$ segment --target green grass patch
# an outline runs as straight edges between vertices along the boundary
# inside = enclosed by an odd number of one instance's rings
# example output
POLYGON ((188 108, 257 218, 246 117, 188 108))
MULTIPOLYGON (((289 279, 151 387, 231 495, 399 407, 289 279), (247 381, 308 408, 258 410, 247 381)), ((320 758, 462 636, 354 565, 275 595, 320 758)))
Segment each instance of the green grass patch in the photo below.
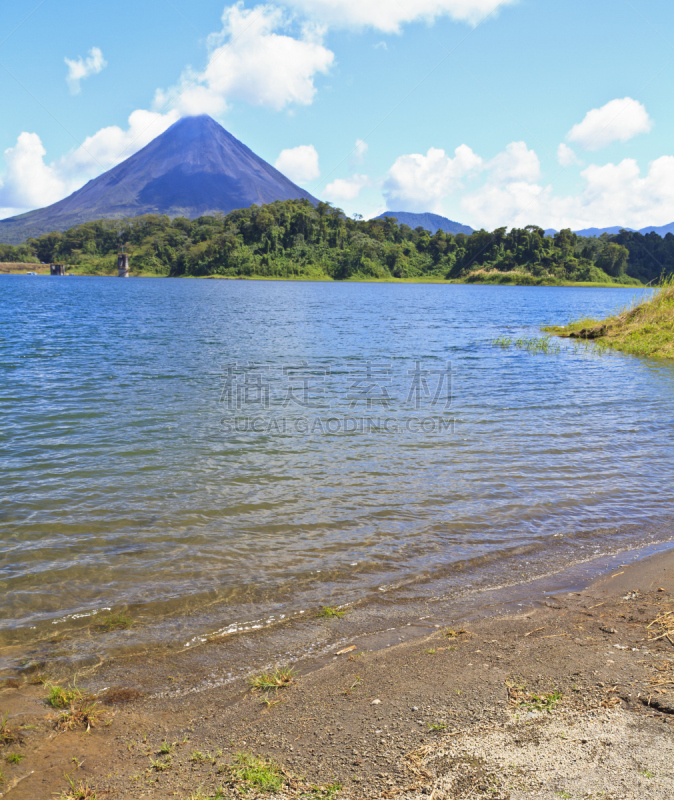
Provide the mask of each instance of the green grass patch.
POLYGON ((47 684, 48 694, 46 701, 47 704, 56 709, 63 709, 67 708, 74 702, 82 699, 82 693, 77 687, 69 688, 62 687, 54 684, 47 684))
POLYGON ((7 763, 16 765, 20 764, 22 760, 26 757, 24 754, 18 753, 11 753, 4 756, 7 763))
POLYGON ((285 782, 285 777, 280 767, 273 762, 262 759, 246 753, 239 753, 235 756, 234 763, 229 768, 232 781, 241 784, 243 788, 249 789, 253 788, 265 793, 278 792, 283 786, 285 782))

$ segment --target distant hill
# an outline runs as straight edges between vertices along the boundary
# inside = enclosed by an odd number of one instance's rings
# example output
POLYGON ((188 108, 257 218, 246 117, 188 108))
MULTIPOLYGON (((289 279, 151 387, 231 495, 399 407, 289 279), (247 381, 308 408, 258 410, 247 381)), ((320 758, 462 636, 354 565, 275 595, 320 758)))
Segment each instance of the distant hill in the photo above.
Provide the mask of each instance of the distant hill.
POLYGON ((613 234, 617 234, 622 230, 632 231, 633 229, 629 228, 625 228, 622 226, 611 226, 613 227, 601 228, 589 228, 575 231, 579 236, 588 237, 596 237, 600 236, 604 233, 613 234))
MULTIPOLYGON (((603 228, 590 228, 573 231, 580 236, 589 237, 600 237, 603 233, 614 234, 618 234, 622 230, 631 231, 635 231, 635 229, 623 226, 614 226, 603 228)), ((674 234, 674 222, 667 225, 661 226, 649 226, 638 230, 637 232, 643 234, 654 232, 663 237, 668 233, 674 234)), ((559 231, 555 229, 548 229, 544 232, 546 236, 552 236, 559 231)))
POLYGON ((469 235, 474 232, 472 228, 450 220, 440 215, 429 213, 417 213, 394 211, 386 211, 374 219, 382 219, 386 217, 391 217, 397 220, 399 224, 403 224, 407 225, 413 229, 420 226, 434 234, 440 229, 447 233, 457 234, 462 233, 469 235))
POLYGON ((656 233, 663 237, 670 233, 674 234, 674 222, 663 226, 653 227, 648 227, 640 229, 639 233, 646 234, 652 232, 656 233))
POLYGON ((220 212, 226 214, 236 209, 288 199, 307 199, 316 204, 315 199, 258 156, 207 115, 182 118, 144 148, 112 169, 91 181, 70 196, 48 207, 0 221, 0 242, 15 244, 50 231, 63 231, 78 224, 103 218, 112 219, 154 214, 195 218, 220 212))

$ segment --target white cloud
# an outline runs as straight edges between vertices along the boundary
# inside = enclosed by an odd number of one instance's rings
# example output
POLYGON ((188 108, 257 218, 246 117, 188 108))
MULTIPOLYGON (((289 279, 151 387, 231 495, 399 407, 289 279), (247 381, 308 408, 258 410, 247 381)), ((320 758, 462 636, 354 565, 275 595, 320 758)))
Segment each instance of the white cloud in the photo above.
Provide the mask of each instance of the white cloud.
POLYGON ((537 181, 540 177, 540 163, 537 155, 533 150, 529 150, 525 142, 519 141, 508 144, 505 150, 486 164, 491 181, 497 183, 516 182, 530 182, 537 181))
POLYGON ((457 148, 455 158, 448 158, 442 150, 431 148, 426 156, 412 155, 401 156, 391 168, 384 186, 387 210, 438 211, 478 228, 517 227, 533 224, 546 228, 564 228, 579 229, 617 225, 638 229, 651 225, 663 225, 674 221, 674 156, 663 156, 653 161, 644 172, 634 159, 625 159, 616 164, 588 165, 580 174, 583 184, 580 191, 572 195, 555 195, 551 186, 545 186, 537 154, 523 142, 513 142, 489 161, 484 161, 466 145, 457 148))
POLYGON ((425 156, 421 154, 413 154, 400 156, 390 169, 384 184, 384 193, 388 208, 392 210, 429 211, 439 210, 444 197, 462 186, 461 179, 483 167, 482 159, 478 156, 466 144, 456 148, 454 158, 448 157, 443 149, 430 148, 425 156))
POLYGON ((354 174, 350 179, 338 179, 328 184, 322 194, 329 200, 333 202, 342 202, 355 200, 359 195, 361 190, 371 182, 367 175, 354 174))
POLYGON ((516 0, 434 0, 355 0, 286 0, 286 4, 295 7, 308 16, 333 27, 352 27, 357 28, 370 27, 386 32, 398 32, 403 24, 421 20, 431 22, 438 17, 447 16, 455 20, 475 25, 500 7, 516 2, 516 0))
POLYGON ((89 56, 85 59, 80 57, 74 61, 66 57, 64 60, 68 67, 68 74, 66 79, 69 87, 72 94, 77 94, 81 91, 80 81, 92 75, 100 73, 107 64, 99 47, 92 47, 89 51, 89 56))
POLYGON ((626 142, 638 134, 649 132, 654 125, 643 105, 628 97, 611 101, 600 108, 594 109, 588 112, 583 120, 572 128, 566 137, 568 141, 576 143, 585 150, 596 151, 614 142, 626 142))
POLYGON ((560 143, 557 150, 557 161, 562 167, 566 168, 574 164, 580 164, 581 162, 573 149, 564 143, 560 143))
POLYGON ((461 206, 470 225, 492 229, 499 226, 520 227, 529 224, 536 224, 543 227, 579 229, 620 225, 637 229, 651 225, 664 225, 674 220, 674 156, 664 156, 650 163, 647 173, 643 176, 635 159, 625 159, 618 164, 590 165, 580 173, 585 185, 579 194, 568 196, 555 196, 551 189, 534 180, 514 180, 492 170, 484 184, 462 198, 461 206))
POLYGON ((207 113, 215 115, 225 112, 230 99, 240 99, 252 104, 280 110, 292 104, 307 105, 312 104, 316 91, 314 80, 317 74, 327 72, 334 60, 334 54, 322 45, 323 30, 315 25, 304 25, 298 38, 277 31, 288 28, 290 24, 280 9, 259 6, 247 11, 241 2, 224 10, 222 31, 209 37, 209 60, 206 68, 201 74, 190 68, 184 72, 177 86, 165 91, 157 90, 153 107, 159 109, 170 103, 183 114, 207 113))
POLYGON ((26 209, 51 204, 62 197, 65 187, 54 168, 44 163, 45 150, 39 136, 35 133, 24 132, 19 135, 15 146, 5 150, 6 171, 0 186, 0 206, 9 207, 8 211, 16 213, 26 209))
POLYGON ((275 162, 275 167, 291 180, 297 183, 308 183, 320 177, 319 158, 318 153, 313 145, 301 145, 293 148, 283 150, 275 162))

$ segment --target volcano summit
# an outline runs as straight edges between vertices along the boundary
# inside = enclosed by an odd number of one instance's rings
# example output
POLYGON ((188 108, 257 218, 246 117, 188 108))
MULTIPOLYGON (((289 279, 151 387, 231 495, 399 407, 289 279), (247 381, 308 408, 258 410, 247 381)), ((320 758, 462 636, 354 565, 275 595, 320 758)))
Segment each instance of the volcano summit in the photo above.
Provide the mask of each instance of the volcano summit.
POLYGON ((305 198, 315 203, 315 199, 258 156, 206 114, 181 119, 140 151, 105 173, 94 179, 68 197, 50 206, 0 221, 0 242, 17 244, 29 237, 99 219, 133 217, 145 214, 162 214, 192 218, 219 212, 225 213, 254 204, 260 205, 280 200, 305 198))

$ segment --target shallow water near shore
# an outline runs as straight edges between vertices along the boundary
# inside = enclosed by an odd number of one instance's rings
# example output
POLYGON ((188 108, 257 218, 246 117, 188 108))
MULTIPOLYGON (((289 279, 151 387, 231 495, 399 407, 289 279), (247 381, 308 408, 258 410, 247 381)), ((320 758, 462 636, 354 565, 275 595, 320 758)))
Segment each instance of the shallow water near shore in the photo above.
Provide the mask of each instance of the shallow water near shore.
POLYGON ((540 326, 610 313, 643 294, 637 290, 611 289, 76 278, 5 277, 0 280, 0 414, 0 486, 0 642, 13 653, 77 628, 88 635, 105 615, 124 609, 139 623, 129 630, 58 650, 74 658, 105 647, 138 647, 150 642, 186 645, 209 633, 255 629, 314 608, 387 595, 422 598, 511 583, 598 555, 672 540, 674 367, 664 362, 645 361, 561 342, 559 354, 494 347, 496 337, 540 337, 540 326))

